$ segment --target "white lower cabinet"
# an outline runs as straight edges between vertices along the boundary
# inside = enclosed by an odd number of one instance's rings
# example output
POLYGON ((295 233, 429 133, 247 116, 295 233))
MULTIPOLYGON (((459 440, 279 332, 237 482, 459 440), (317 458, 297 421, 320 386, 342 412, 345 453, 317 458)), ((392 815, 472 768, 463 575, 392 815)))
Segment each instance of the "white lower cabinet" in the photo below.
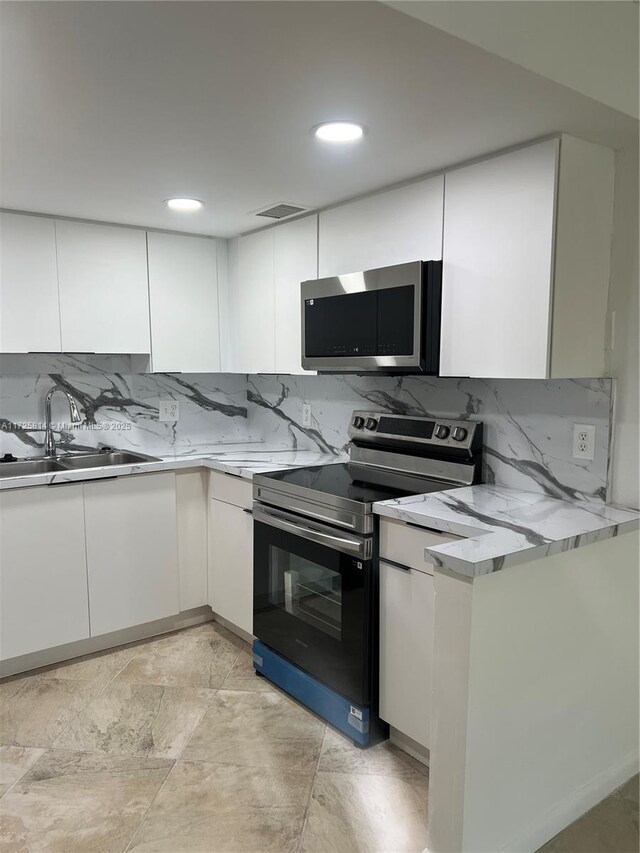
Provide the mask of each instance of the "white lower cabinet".
POLYGON ((180 610, 176 516, 175 472, 163 472, 84 483, 87 562, 91 632, 94 636, 142 624, 177 614, 180 610))
POLYGON ((207 496, 208 472, 203 469, 188 469, 176 472, 176 488, 180 606, 180 611, 208 605, 207 584, 207 496))
POLYGON ((208 578, 209 604, 216 614, 248 634, 253 634, 253 518, 250 510, 252 487, 250 481, 242 481, 237 478, 212 473, 212 493, 230 496, 236 503, 215 499, 209 500, 209 561, 208 578), (225 488, 227 481, 235 488, 225 488))
POLYGON ((429 748, 431 705, 431 678, 433 651, 434 576, 424 571, 392 564, 381 559, 380 566, 380 678, 379 715, 392 726, 424 747, 429 748))
POLYGON ((8 490, 0 494, 0 657, 4 660, 90 637, 85 548, 83 494, 82 484, 8 490))

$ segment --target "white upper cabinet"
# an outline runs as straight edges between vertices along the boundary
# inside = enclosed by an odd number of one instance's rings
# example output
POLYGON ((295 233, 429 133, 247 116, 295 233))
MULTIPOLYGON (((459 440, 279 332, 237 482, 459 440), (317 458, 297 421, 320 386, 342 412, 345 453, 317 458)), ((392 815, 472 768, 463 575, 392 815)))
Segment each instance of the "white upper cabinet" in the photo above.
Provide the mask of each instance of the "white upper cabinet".
POLYGON ((62 350, 68 352, 128 353, 150 353, 150 343, 146 239, 145 231, 89 223, 57 220, 56 224, 62 341, 62 350))
POLYGON ((316 278, 318 274, 318 215, 312 215, 274 228, 275 302, 275 372, 284 374, 313 373, 302 369, 301 362, 301 305, 300 286, 302 281, 316 278))
POLYGON ((243 373, 275 373, 274 228, 229 241, 229 268, 228 307, 231 330, 229 337, 229 363, 224 368, 230 372, 243 373))
POLYGON ((322 213, 319 218, 319 278, 420 260, 438 260, 442 258, 443 196, 444 176, 437 176, 422 181, 362 199, 322 213))
POLYGON ((215 239, 148 232, 148 250, 152 367, 153 372, 216 372, 220 370, 217 263, 217 243, 215 239))
POLYGON ((1 213, 0 218, 0 245, 1 261, 0 284, 0 351, 8 353, 41 352, 61 352, 61 346, 55 228, 54 219, 7 213, 1 213))
POLYGON ((536 144, 447 173, 445 184, 441 358, 440 375, 503 378, 531 378, 595 376, 604 373, 604 343, 612 218, 613 152, 565 136, 536 144))

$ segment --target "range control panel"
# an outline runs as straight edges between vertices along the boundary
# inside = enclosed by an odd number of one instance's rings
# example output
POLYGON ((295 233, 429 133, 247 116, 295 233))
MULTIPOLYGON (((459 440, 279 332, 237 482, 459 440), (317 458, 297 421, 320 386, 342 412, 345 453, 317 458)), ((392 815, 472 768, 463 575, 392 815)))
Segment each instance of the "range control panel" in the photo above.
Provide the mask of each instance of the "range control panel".
POLYGON ((352 416, 349 431, 349 437, 359 443, 376 444, 392 443, 427 445, 435 450, 440 449, 447 452, 460 450, 472 453, 480 449, 482 442, 482 423, 468 420, 438 419, 397 415, 364 411, 355 411, 352 416))

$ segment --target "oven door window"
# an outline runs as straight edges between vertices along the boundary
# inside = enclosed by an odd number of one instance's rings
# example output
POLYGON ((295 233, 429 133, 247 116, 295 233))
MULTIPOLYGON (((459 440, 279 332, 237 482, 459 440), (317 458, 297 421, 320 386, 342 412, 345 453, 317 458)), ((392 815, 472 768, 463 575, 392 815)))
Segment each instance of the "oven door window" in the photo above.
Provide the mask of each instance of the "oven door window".
POLYGON ((296 554, 292 554, 272 545, 270 551, 271 580, 270 603, 277 607, 284 608, 286 612, 314 627, 339 641, 342 635, 342 577, 339 573, 296 554))
POLYGON ((370 592, 371 563, 359 560, 328 547, 276 529, 257 521, 254 527, 254 634, 264 643, 336 691, 359 703, 365 703, 369 675, 365 658, 369 640, 369 621, 366 616, 370 592))

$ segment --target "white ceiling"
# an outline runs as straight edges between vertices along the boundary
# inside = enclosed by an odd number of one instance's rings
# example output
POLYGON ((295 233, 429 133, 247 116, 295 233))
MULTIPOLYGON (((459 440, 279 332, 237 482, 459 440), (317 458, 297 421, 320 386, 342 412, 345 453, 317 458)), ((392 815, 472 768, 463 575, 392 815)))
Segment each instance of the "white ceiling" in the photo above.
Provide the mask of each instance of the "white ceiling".
POLYGON ((392 7, 492 52, 637 118, 639 114, 639 8, 637 0, 523 0, 508 2, 501 0, 399 0, 387 3, 392 7))
POLYGON ((321 207, 559 129, 616 147, 624 147, 637 133, 637 122, 622 113, 384 5, 366 2, 249 2, 0 2, 2 144, 0 170, 2 207, 227 236, 264 225, 250 212, 281 201, 321 207), (345 117, 363 122, 370 130, 363 143, 342 149, 314 141, 308 129, 322 120, 345 117), (203 212, 187 216, 168 211, 161 201, 175 195, 195 196, 207 202, 203 212))

